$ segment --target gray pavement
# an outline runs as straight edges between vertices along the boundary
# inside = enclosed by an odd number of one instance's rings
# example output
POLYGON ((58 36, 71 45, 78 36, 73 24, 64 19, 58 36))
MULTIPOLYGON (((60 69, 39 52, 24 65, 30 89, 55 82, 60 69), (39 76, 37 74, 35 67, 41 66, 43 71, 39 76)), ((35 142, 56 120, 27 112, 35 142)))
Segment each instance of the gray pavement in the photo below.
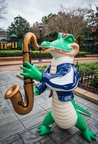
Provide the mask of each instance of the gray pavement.
MULTIPOLYGON (((78 129, 74 127, 73 127, 68 130, 64 130, 60 128, 55 124, 52 125, 53 129, 53 131, 51 134, 44 136, 39 136, 39 134, 37 132, 37 127, 42 124, 43 119, 48 112, 49 111, 51 110, 51 104, 52 106, 51 99, 52 98, 48 98, 49 94, 49 90, 40 95, 35 97, 34 103, 34 107, 32 111, 28 114, 24 116, 21 116, 15 113, 12 106, 10 102, 10 100, 5 100, 4 97, 5 92, 7 91, 9 87, 13 86, 15 84, 20 84, 20 90, 23 94, 24 93, 23 88, 23 81, 16 77, 16 74, 20 72, 20 70, 11 71, 4 71, 0 72, 0 144, 88 144, 88 142, 84 140, 84 139, 80 134, 78 129)), ((75 95, 75 99, 78 104, 90 111, 91 115, 91 117, 85 116, 83 115, 84 118, 87 122, 88 127, 97 134, 97 140, 92 142, 92 144, 98 144, 98 105, 91 102, 75 95)))

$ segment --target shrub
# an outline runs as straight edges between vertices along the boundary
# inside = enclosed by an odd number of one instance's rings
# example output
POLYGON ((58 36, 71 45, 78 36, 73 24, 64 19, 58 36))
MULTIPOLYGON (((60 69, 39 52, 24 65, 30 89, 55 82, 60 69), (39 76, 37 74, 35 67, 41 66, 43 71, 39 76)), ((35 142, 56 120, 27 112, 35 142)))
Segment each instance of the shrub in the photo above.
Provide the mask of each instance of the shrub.
POLYGON ((88 53, 83 51, 79 51, 77 55, 75 56, 78 57, 83 57, 87 55, 88 53))
POLYGON ((90 82, 90 85, 96 88, 98 88, 98 62, 94 62, 96 63, 85 63, 79 64, 78 70, 81 76, 83 74, 88 75, 92 75, 93 73, 93 77, 90 82))
POLYGON ((43 72, 46 68, 48 66, 37 66, 39 70, 43 72))
MULTIPOLYGON (((22 50, 0 50, 0 57, 13 57, 22 56, 22 50)), ((52 58, 51 54, 50 53, 42 52, 41 53, 41 57, 44 58, 52 58)), ((39 56, 39 51, 33 50, 35 51, 31 51, 31 56, 34 58, 38 58, 39 56)), ((81 51, 75 56, 78 57, 83 57, 88 54, 86 53, 88 52, 81 51)))
POLYGON ((22 56, 22 51, 18 50, 0 50, 0 57, 9 57, 22 56))
MULTIPOLYGON (((22 51, 20 50, 0 50, 0 57, 13 57, 22 56, 22 51)), ((34 58, 38 58, 39 56, 39 51, 31 51, 31 57, 34 58)), ((51 54, 49 53, 41 52, 41 57, 44 58, 52 58, 51 54)))

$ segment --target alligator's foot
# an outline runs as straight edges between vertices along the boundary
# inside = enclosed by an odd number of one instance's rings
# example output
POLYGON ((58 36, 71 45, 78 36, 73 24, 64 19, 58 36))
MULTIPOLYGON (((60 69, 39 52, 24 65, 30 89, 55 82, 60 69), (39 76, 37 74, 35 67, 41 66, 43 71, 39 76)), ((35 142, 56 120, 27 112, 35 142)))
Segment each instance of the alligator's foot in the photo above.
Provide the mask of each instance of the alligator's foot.
POLYGON ((38 129, 38 133, 41 135, 45 135, 51 133, 52 131, 50 127, 47 127, 43 125, 41 126, 39 126, 38 129))
POLYGON ((85 139, 89 142, 92 142, 92 140, 96 140, 96 134, 88 129, 86 129, 82 134, 85 139))

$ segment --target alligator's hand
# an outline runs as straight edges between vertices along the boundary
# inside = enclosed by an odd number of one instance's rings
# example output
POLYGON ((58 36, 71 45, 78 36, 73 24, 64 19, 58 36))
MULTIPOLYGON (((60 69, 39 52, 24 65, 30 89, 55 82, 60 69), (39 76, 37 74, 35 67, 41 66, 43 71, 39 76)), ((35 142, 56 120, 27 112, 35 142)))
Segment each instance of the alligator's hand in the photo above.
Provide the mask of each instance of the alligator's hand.
POLYGON ((52 131, 50 127, 47 127, 43 125, 41 126, 39 126, 38 129, 38 133, 41 135, 45 135, 51 133, 52 131))
POLYGON ((26 62, 23 64, 27 67, 21 66, 19 67, 25 72, 21 72, 20 75, 21 75, 28 78, 34 79, 38 81, 40 81, 42 77, 42 74, 39 70, 35 65, 31 65, 30 63, 26 62))
POLYGON ((39 89, 35 87, 34 90, 34 94, 35 96, 39 95, 39 89))
POLYGON ((88 142, 92 142, 92 140, 96 140, 96 134, 91 131, 88 129, 86 129, 82 134, 88 142))

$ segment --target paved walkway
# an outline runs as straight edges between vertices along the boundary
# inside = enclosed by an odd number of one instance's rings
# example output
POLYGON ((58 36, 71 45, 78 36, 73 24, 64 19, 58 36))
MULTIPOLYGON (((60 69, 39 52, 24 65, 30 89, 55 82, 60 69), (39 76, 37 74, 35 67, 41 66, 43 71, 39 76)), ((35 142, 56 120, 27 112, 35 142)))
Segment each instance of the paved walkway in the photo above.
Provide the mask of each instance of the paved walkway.
MULTIPOLYGON (((53 125, 53 133, 50 134, 45 136, 39 136, 39 134, 37 132, 37 128, 40 124, 41 125, 43 119, 47 113, 47 112, 51 110, 51 98, 48 98, 49 94, 49 90, 48 90, 39 96, 35 97, 34 103, 34 107, 32 111, 28 114, 24 116, 21 116, 15 113, 9 100, 5 100, 4 97, 5 92, 6 92, 9 87, 15 84, 20 84, 20 90, 23 94, 23 84, 22 80, 18 79, 16 76, 17 73, 19 73, 19 71, 8 71, 4 72, 1 72, 0 75, 0 144, 69 144, 67 143, 76 144, 88 144, 81 136, 78 130, 74 127, 68 130, 64 130, 59 128, 57 125, 53 125)), ((88 127, 97 133, 97 137, 98 135, 98 105, 91 102, 75 95, 75 99, 78 104, 90 111, 91 115, 91 117, 85 116, 83 116, 84 118, 87 122, 88 127)), ((98 144, 98 137, 96 142, 92 142, 92 144, 98 144)))
MULTIPOLYGON (((22 64, 22 58, 24 57, 10 57, 12 58, 8 57, 1 57, 0 60, 0 66, 14 65, 15 63, 17 65, 22 64)), ((75 64, 78 60, 79 63, 88 62, 98 62, 98 56, 92 56, 88 57, 78 57, 74 58, 74 62, 75 64)), ((42 59, 41 63, 45 63, 49 62, 50 64, 51 59, 42 59)), ((38 63, 39 63, 38 59, 33 59, 32 62, 37 64, 38 63)))
MULTIPOLYGON (((4 97, 5 92, 9 89, 8 88, 15 84, 20 84, 20 89, 21 93, 24 93, 23 88, 23 81, 16 77, 16 74, 20 72, 20 70, 14 70, 12 71, 4 71, 0 72, 0 144, 88 144, 88 142, 86 142, 80 134, 77 128, 73 127, 71 129, 67 130, 60 129, 56 124, 53 124, 53 131, 51 134, 44 136, 39 136, 39 134, 37 132, 37 127, 42 124, 43 119, 47 113, 51 110, 51 104, 52 106, 51 98, 48 98, 49 94, 49 90, 48 90, 42 94, 34 98, 34 107, 32 111, 28 114, 24 116, 21 116, 15 113, 11 104, 9 100, 5 100, 4 97)), ((91 115, 91 117, 85 116, 83 114, 83 116, 86 121, 89 128, 96 133, 97 133, 97 141, 93 141, 92 144, 98 144, 98 105, 94 103, 83 98, 83 95, 81 95, 82 97, 79 97, 79 92, 80 90, 78 88, 75 98, 76 103, 90 111, 91 115)))
MULTIPOLYGON (((19 69, 20 65, 22 65, 23 61, 22 62, 22 57, 17 57, 13 58, 15 57, 8 58, 10 57, 6 57, 2 58, 1 56, 0 61, 0 71, 5 71, 12 70, 10 71, 15 70, 19 70, 20 68, 19 69)), ((97 54, 96 56, 81 58, 82 57, 78 58, 80 57, 74 59, 74 64, 78 63, 76 62, 80 63, 84 63, 87 62, 85 63, 90 62, 88 63, 93 62, 98 62, 98 59, 97 54)), ((38 59, 33 59, 32 62, 33 63, 37 65, 39 65, 39 64, 43 66, 44 65, 49 65, 51 61, 51 59, 41 59, 43 60, 39 63, 38 59)))

